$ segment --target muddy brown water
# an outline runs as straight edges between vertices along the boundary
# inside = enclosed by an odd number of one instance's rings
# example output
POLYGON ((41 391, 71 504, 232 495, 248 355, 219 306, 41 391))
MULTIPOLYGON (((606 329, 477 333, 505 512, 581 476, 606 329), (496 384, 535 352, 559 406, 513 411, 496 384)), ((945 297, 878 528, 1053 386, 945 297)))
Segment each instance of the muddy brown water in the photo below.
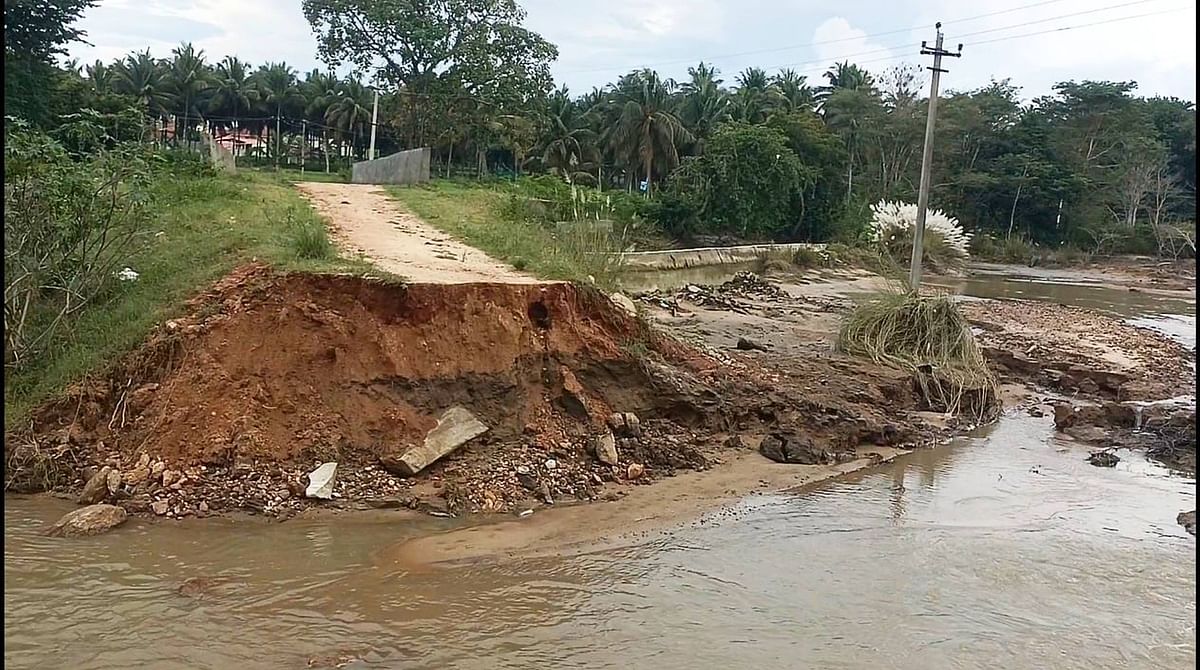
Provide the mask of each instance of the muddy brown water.
MULTIPOLYGON (((106 536, 66 541, 39 534, 71 505, 43 498, 5 498, 5 661, 13 668, 307 668, 582 668, 1189 668, 1195 666, 1195 540, 1174 522, 1178 511, 1195 509, 1195 483, 1126 452, 1115 469, 1087 465, 1087 447, 1057 441, 1049 418, 1010 415, 975 436, 800 491, 750 496, 687 523, 623 543, 625 547, 536 560, 502 557, 469 563, 401 569, 378 558, 410 537, 451 530, 457 522, 345 518, 249 525, 216 519, 160 524, 136 520, 106 536), (178 587, 197 576, 210 581, 182 596, 178 587)), ((1148 304, 1128 314, 1154 319, 1163 313, 1150 296, 1148 304)))

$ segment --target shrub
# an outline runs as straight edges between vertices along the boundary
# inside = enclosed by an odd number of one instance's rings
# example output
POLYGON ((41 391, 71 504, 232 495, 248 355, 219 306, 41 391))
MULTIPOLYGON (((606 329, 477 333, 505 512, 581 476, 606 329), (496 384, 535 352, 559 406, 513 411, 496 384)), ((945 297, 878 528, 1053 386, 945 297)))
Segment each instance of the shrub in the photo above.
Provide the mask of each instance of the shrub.
POLYGON ((150 172, 144 148, 138 145, 122 145, 113 150, 103 149, 85 160, 74 161, 59 143, 16 122, 6 124, 5 145, 4 271, 5 279, 5 367, 18 369, 37 357, 84 306, 96 299, 116 281, 116 275, 144 239, 149 218, 145 207, 145 192, 150 172))
POLYGON ((808 269, 820 267, 828 267, 829 261, 826 255, 813 249, 805 248, 801 248, 796 250, 792 258, 792 264, 801 269, 808 269))

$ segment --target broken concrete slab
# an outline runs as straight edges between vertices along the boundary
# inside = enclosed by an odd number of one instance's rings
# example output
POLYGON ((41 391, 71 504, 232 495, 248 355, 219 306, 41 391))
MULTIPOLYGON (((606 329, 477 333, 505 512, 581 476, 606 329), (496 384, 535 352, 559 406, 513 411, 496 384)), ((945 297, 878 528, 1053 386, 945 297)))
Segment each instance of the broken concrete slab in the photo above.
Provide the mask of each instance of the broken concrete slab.
POLYGON ((486 432, 490 429, 466 409, 460 406, 455 406, 445 411, 440 417, 436 426, 427 434, 423 444, 408 450, 398 458, 390 459, 396 471, 403 476, 413 476, 440 458, 450 453, 472 439, 486 432))
POLYGON ((330 499, 333 497, 333 490, 337 467, 337 462, 328 462, 323 464, 308 474, 309 484, 305 491, 305 496, 309 498, 330 499))

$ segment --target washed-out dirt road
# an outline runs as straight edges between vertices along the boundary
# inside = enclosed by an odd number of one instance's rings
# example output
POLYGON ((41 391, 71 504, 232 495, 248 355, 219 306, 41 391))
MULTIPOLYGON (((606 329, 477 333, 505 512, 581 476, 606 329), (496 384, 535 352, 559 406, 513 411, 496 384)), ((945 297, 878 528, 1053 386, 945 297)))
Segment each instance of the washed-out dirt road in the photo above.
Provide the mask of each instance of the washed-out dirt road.
POLYGON ((335 242, 347 253, 360 254, 380 268, 415 283, 454 284, 482 282, 505 283, 540 283, 538 279, 519 272, 425 223, 391 199, 381 187, 373 185, 303 182, 296 186, 329 223, 335 242))

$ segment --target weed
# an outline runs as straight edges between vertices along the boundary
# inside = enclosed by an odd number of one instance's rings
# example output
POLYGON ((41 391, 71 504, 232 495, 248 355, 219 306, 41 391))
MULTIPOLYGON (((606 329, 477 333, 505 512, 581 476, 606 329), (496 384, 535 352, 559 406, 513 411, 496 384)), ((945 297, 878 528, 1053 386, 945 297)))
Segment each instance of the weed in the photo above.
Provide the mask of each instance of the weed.
POLYGON ((335 257, 335 249, 329 238, 328 230, 325 224, 311 209, 292 206, 285 211, 283 224, 277 224, 287 237, 287 242, 297 259, 320 260, 327 260, 335 257))

